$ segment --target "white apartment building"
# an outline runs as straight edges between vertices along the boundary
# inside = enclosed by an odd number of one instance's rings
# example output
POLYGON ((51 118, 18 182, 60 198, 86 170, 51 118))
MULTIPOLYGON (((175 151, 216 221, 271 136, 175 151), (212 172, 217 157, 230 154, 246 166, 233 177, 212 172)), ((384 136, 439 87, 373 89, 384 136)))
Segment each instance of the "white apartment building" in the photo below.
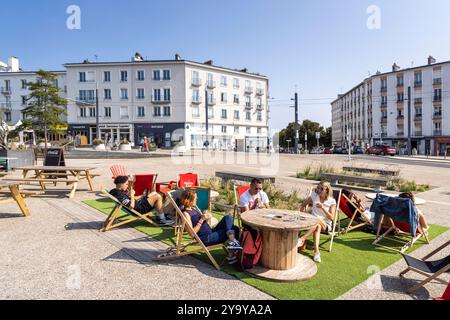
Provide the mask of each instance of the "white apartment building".
MULTIPOLYGON (((14 125, 23 119, 22 111, 26 106, 29 95, 29 90, 26 83, 34 82, 38 79, 35 71, 22 71, 19 66, 19 61, 16 57, 11 57, 8 64, 0 62, 0 118, 5 121, 9 125, 14 125)), ((66 96, 66 71, 52 71, 58 75, 56 85, 60 88, 62 97, 66 96)))
POLYGON ((428 57, 428 65, 403 69, 394 64, 391 72, 377 74, 366 79, 345 94, 339 95, 337 99, 331 103, 332 107, 332 131, 334 145, 349 146, 349 141, 354 145, 360 145, 364 146, 382 143, 388 144, 394 147, 400 152, 406 148, 409 135, 411 139, 411 146, 417 150, 419 154, 443 154, 450 149, 450 61, 437 63, 433 57, 428 57), (410 110, 408 102, 408 87, 411 91, 410 110))
POLYGON ((145 135, 159 147, 168 148, 172 147, 178 142, 183 142, 187 148, 202 148, 205 141, 209 141, 211 147, 229 150, 235 146, 241 151, 257 148, 266 149, 268 142, 268 77, 250 73, 245 70, 236 70, 214 66, 211 60, 204 63, 182 60, 177 54, 174 60, 144 60, 138 54, 130 62, 98 62, 68 63, 64 65, 67 73, 68 121, 70 134, 86 136, 89 143, 96 139, 96 92, 98 92, 100 133, 101 139, 128 140, 137 146, 145 135))

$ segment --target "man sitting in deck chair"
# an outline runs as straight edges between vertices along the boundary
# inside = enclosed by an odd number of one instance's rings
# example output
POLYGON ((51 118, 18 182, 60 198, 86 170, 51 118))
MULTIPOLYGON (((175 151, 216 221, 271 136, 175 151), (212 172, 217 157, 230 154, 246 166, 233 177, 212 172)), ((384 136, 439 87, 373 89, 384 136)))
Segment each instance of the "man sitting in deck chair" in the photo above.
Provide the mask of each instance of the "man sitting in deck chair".
POLYGON ((256 178, 251 181, 250 189, 241 195, 239 202, 240 212, 243 213, 251 210, 260 209, 266 209, 270 208, 269 199, 267 195, 263 190, 263 185, 261 180, 256 178))
POLYGON ((155 210, 157 211, 157 222, 162 225, 173 225, 174 221, 167 218, 162 210, 163 205, 162 198, 159 194, 155 192, 147 194, 145 191, 144 194, 138 197, 135 196, 135 191, 132 189, 128 194, 129 186, 129 178, 126 176, 119 176, 115 178, 114 183, 116 185, 115 189, 111 190, 110 193, 114 197, 125 206, 133 209, 140 213, 145 214, 155 210))
POLYGON ((232 217, 228 215, 224 216, 215 228, 211 228, 207 222, 211 215, 206 212, 202 214, 196 207, 197 198, 197 194, 195 190, 185 190, 180 197, 180 204, 187 222, 203 243, 207 247, 219 244, 227 241, 228 256, 227 259, 230 265, 236 263, 238 260, 236 253, 237 250, 243 250, 238 240, 239 236, 239 228, 234 225, 232 217))

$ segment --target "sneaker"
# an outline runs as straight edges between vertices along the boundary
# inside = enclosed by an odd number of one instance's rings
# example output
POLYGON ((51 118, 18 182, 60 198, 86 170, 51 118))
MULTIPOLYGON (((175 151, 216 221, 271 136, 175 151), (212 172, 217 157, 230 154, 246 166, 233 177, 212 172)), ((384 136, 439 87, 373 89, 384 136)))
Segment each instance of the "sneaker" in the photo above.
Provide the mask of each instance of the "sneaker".
POLYGON ((320 253, 316 253, 314 256, 314 261, 318 263, 321 263, 321 257, 320 253))
POLYGON ((243 249, 238 240, 236 239, 228 241, 227 247, 225 248, 232 250, 243 250, 243 249))
POLYGON ((156 217, 156 221, 159 225, 166 226, 172 226, 176 223, 173 220, 165 216, 163 217, 165 218, 161 218, 158 216, 156 217))

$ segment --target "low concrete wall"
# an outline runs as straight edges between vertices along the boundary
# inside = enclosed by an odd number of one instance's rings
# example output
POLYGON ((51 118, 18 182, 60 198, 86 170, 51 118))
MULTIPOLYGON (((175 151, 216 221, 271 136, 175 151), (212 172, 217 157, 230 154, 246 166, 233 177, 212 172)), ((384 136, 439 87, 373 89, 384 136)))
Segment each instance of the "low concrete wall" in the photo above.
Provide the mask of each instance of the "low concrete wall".
POLYGON ((31 166, 35 164, 35 158, 34 151, 32 150, 0 150, 0 157, 3 158, 7 158, 7 171, 11 171, 12 169, 16 167, 27 166, 31 166))

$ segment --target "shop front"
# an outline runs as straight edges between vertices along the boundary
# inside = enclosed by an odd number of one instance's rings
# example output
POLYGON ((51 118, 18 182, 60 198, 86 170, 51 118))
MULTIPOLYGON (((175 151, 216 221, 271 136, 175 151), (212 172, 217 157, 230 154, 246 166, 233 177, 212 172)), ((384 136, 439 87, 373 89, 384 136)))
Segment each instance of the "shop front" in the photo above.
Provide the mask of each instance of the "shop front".
POLYGON ((245 150, 248 152, 265 152, 267 151, 268 143, 268 137, 254 136, 255 137, 250 136, 246 136, 245 141, 245 150))
POLYGON ((86 124, 69 124, 68 127, 68 134, 70 134, 75 140, 78 146, 79 145, 88 145, 90 142, 89 138, 90 130, 90 126, 92 125, 86 124))
MULTIPOLYGON (((111 144, 120 144, 120 142, 127 141, 133 145, 134 139, 134 135, 133 128, 132 124, 99 124, 100 136, 101 140, 111 144)), ((90 130, 90 142, 97 138, 97 130, 95 125, 91 125, 90 130)))
POLYGON ((153 123, 151 124, 135 124, 134 129, 134 141, 135 145, 141 145, 143 141, 144 137, 146 137, 159 148, 173 148, 176 144, 180 142, 184 142, 184 137, 185 123, 153 123))
POLYGON ((435 143, 435 155, 438 156, 445 156, 450 155, 450 137, 440 137, 434 139, 435 143))

